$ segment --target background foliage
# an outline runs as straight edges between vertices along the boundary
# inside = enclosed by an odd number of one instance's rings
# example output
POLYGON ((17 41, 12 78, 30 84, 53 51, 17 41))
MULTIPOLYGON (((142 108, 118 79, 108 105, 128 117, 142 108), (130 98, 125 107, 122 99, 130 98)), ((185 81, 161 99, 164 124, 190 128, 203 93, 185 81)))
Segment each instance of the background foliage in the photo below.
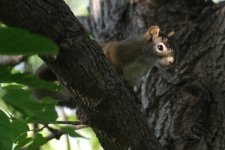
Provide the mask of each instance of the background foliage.
MULTIPOLYGON (((62 88, 60 85, 53 83, 48 83, 41 80, 31 74, 43 63, 37 55, 48 54, 56 54, 59 48, 49 39, 42 36, 30 33, 24 29, 20 29, 7 27, 3 24, 0 24, 0 55, 4 56, 7 55, 22 55, 28 60, 15 66, 11 65, 0 65, 0 120, 1 118, 0 127, 0 150, 7 150, 25 148, 29 150, 33 150, 37 148, 48 150, 53 149, 61 149, 59 150, 68 149, 101 149, 99 144, 92 130, 89 128, 82 129, 78 131, 76 130, 76 126, 72 125, 61 125, 57 120, 76 122, 75 110, 71 110, 66 108, 57 107, 56 101, 48 97, 38 100, 33 96, 31 88, 42 88, 54 91, 60 90, 62 88)), ((88 0, 66 0, 67 4, 71 7, 72 11, 77 15, 88 15, 87 7, 89 2, 88 0)))

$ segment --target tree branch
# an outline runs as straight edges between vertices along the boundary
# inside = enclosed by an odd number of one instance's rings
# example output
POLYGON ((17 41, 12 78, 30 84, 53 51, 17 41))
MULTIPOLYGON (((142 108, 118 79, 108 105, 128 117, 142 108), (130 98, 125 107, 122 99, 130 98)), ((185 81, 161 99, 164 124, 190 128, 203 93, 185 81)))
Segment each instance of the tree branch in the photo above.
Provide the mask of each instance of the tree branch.
POLYGON ((83 124, 79 121, 57 121, 53 123, 56 124, 62 124, 75 125, 81 125, 83 124))
POLYGON ((6 24, 11 26, 15 26, 25 28, 33 32, 44 35, 53 39, 60 47, 60 51, 58 55, 54 57, 50 56, 44 56, 42 57, 58 78, 69 90, 76 100, 77 105, 79 108, 79 116, 82 122, 88 122, 94 130, 102 145, 106 149, 120 150, 131 149, 135 150, 138 149, 142 150, 151 149, 159 150, 162 148, 147 123, 147 119, 141 110, 140 103, 133 92, 132 88, 121 79, 104 56, 100 47, 96 42, 89 38, 84 29, 77 19, 73 15, 63 0, 38 0, 23 0, 16 2, 13 0, 0 0, 0 20, 6 24))

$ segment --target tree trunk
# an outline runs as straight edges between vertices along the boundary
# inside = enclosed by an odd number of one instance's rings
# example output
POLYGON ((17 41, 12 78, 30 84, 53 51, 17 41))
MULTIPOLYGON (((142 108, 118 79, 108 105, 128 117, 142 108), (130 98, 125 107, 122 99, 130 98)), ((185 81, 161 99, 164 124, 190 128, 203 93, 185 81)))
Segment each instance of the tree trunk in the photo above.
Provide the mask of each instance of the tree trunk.
POLYGON ((55 1, 51 0, 23 0, 16 3, 12 0, 0 0, 0 21, 10 25, 22 27, 34 32, 45 35, 53 39, 60 47, 60 53, 56 56, 43 56, 44 60, 55 73, 59 79, 70 91, 76 99, 76 103, 80 110, 79 116, 82 121, 91 125, 96 133, 103 147, 107 150, 120 150, 131 149, 136 150, 161 149, 160 143, 165 149, 178 150, 195 150, 199 149, 220 150, 225 149, 225 105, 224 101, 225 93, 225 61, 224 57, 225 37, 225 3, 216 5, 209 1, 201 0, 190 1, 180 0, 122 0, 118 1, 92 0, 90 8, 90 17, 87 26, 95 38, 100 42, 105 41, 118 40, 131 37, 141 33, 151 25, 158 24, 166 32, 173 30, 177 33, 174 39, 176 58, 176 62, 172 69, 161 69, 155 66, 149 69, 144 78, 142 78, 135 88, 145 111, 145 116, 132 90, 115 72, 103 55, 99 46, 87 36, 80 24, 65 4, 60 0, 55 1), (153 128, 155 136, 151 133, 153 128))
POLYGON ((158 141, 155 137, 152 130, 147 123, 147 119, 142 110, 140 104, 132 89, 116 72, 105 57, 101 49, 101 47, 86 34, 83 27, 74 16, 68 6, 61 0, 38 0, 23 0, 16 2, 13 0, 0 0, 0 20, 10 26, 16 26, 25 28, 33 32, 41 34, 53 39, 57 43, 60 48, 60 50, 57 56, 42 56, 43 60, 45 61, 65 87, 71 92, 79 109, 79 115, 80 121, 90 125, 93 128, 103 147, 107 150, 150 149, 155 150, 162 149, 158 141))
POLYGON ((224 50, 225 46, 225 3, 214 4, 210 1, 200 0, 191 1, 179 0, 160 1, 152 0, 125 0, 115 1, 93 0, 90 9, 91 14, 90 19, 90 26, 91 32, 99 41, 106 40, 129 38, 139 33, 144 29, 151 25, 158 24, 165 31, 174 30, 176 34, 174 39, 176 58, 176 63, 171 70, 165 70, 155 67, 150 68, 144 77, 140 81, 135 88, 142 102, 143 107, 148 117, 148 123, 154 129, 156 137, 165 149, 172 150, 207 150, 221 150, 225 149, 225 87, 225 54, 224 50))

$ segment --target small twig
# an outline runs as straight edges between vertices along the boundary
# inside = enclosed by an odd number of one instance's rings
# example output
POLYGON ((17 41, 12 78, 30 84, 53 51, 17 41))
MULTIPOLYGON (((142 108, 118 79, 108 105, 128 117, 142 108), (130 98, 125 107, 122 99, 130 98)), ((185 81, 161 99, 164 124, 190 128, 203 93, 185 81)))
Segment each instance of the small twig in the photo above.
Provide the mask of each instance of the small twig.
POLYGON ((45 127, 46 129, 47 125, 42 125, 44 126, 39 129, 35 129, 26 131, 22 133, 16 138, 15 137, 14 142, 16 142, 16 140, 20 138, 20 137, 24 135, 28 132, 37 132, 42 131, 45 127))
MULTIPOLYGON (((52 134, 50 134, 50 135, 46 137, 47 141, 49 141, 53 139, 60 139, 60 137, 64 134, 68 134, 66 133, 65 133, 57 129, 55 129, 49 126, 46 126, 48 129, 52 134)), ((75 130, 78 129, 82 129, 90 126, 84 125, 77 125, 76 127, 75 125, 75 130)))
POLYGON ((74 126, 75 130, 86 128, 90 126, 88 125, 83 124, 79 121, 56 121, 55 124, 61 124, 74 125, 75 127, 74 126))
POLYGON ((57 133, 53 134, 51 134, 45 138, 47 139, 45 140, 49 141, 53 139, 60 139, 60 137, 65 133, 60 132, 62 133, 58 132, 60 133, 55 134, 57 133))
POLYGON ((57 121, 53 123, 50 124, 62 124, 75 125, 84 125, 79 121, 57 121))
POLYGON ((54 138, 56 139, 60 139, 60 137, 64 134, 66 133, 63 132, 48 126, 50 124, 62 124, 73 125, 75 130, 77 130, 89 127, 90 126, 86 125, 83 124, 79 121, 57 121, 53 123, 40 123, 40 122, 38 123, 43 125, 44 126, 38 129, 34 129, 26 131, 22 133, 16 138, 15 137, 14 142, 22 136, 26 134, 28 132, 37 132, 41 131, 45 128, 48 128, 49 130, 52 134, 45 138, 48 140, 48 141, 54 139, 54 138))
POLYGON ((76 125, 75 128, 75 130, 77 130, 89 127, 89 125, 76 125))
POLYGON ((60 137, 64 134, 66 134, 58 130, 51 127, 47 126, 48 129, 52 134, 47 137, 46 136, 47 141, 49 141, 53 139, 60 139, 60 137))
POLYGON ((68 125, 79 126, 77 125, 89 126, 82 123, 79 121, 56 121, 54 122, 48 122, 50 123, 43 122, 39 122, 37 123, 45 125, 52 124, 61 124, 68 125))

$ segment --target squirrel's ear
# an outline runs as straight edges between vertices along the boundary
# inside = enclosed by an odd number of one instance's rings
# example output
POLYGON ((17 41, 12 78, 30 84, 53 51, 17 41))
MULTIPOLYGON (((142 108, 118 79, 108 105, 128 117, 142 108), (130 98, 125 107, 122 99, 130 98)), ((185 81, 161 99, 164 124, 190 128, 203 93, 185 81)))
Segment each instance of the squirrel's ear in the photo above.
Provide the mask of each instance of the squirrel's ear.
POLYGON ((151 26, 148 30, 148 34, 149 34, 151 38, 155 38, 159 36, 160 29, 159 26, 151 26))
POLYGON ((173 37, 175 34, 174 30, 173 32, 172 30, 168 35, 168 37, 173 37))

